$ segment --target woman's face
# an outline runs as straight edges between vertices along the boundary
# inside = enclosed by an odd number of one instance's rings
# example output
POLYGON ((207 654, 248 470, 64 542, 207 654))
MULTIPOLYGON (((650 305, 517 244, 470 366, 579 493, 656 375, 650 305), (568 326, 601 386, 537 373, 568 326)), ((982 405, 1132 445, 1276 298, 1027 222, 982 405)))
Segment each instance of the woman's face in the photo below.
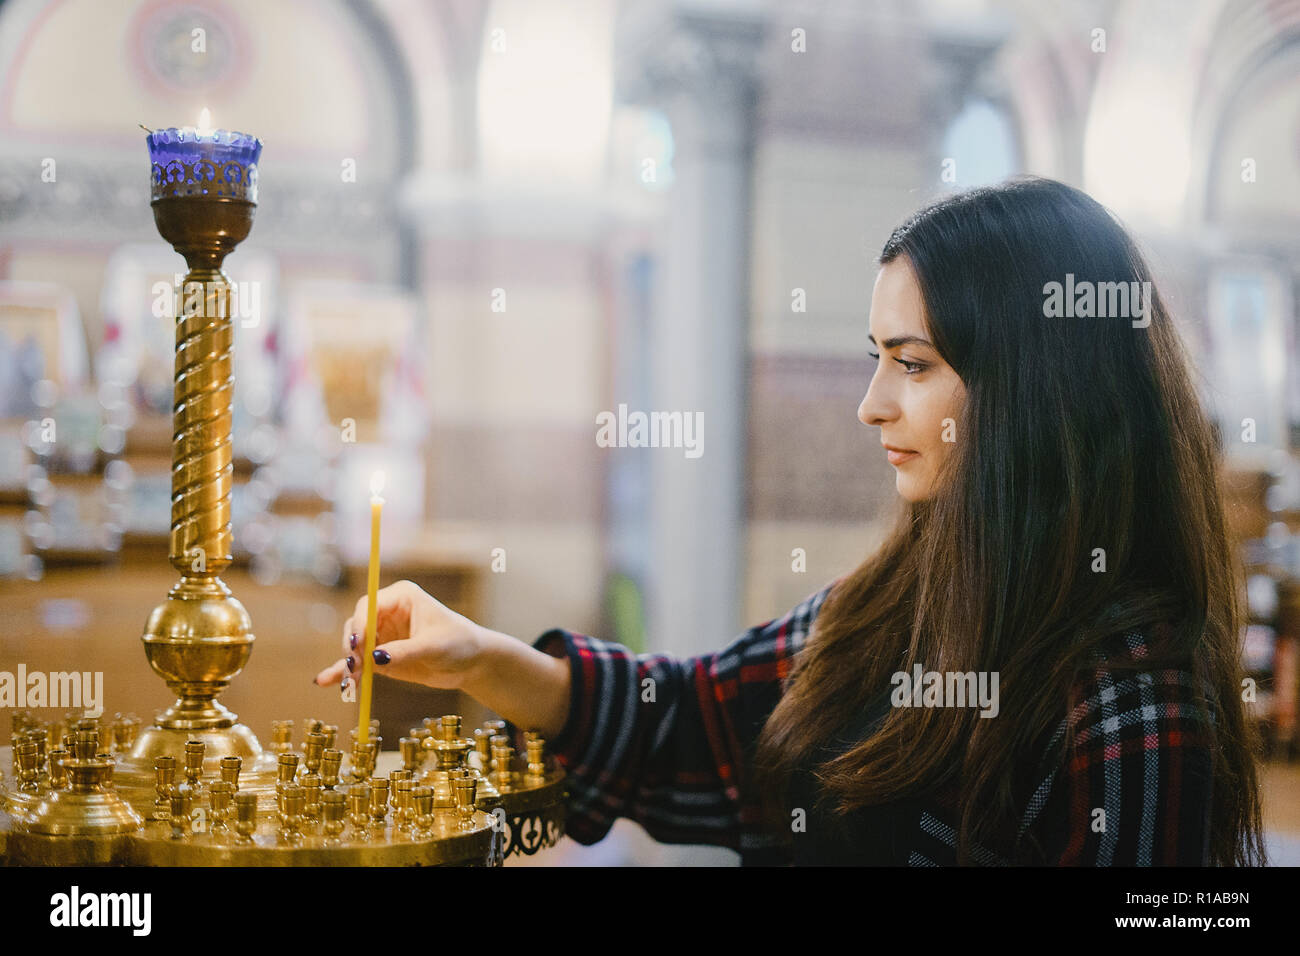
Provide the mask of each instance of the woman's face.
POLYGON ((930 496, 939 466, 955 445, 965 437, 958 417, 965 398, 965 384, 929 341, 922 294, 908 260, 901 256, 882 267, 874 286, 869 323, 873 354, 879 360, 865 396, 858 410, 858 417, 864 424, 881 427, 881 444, 907 453, 883 452, 895 468, 897 491, 910 502, 923 501, 930 496))

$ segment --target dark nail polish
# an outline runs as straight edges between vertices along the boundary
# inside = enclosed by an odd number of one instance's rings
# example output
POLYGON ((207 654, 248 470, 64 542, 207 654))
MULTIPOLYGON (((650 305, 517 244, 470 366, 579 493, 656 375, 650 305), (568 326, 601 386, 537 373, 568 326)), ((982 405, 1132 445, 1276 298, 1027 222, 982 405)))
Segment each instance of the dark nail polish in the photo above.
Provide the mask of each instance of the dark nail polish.
POLYGON ((350 677, 344 676, 341 683, 341 689, 346 690, 349 685, 350 677))
POLYGON ((350 649, 355 650, 357 645, 357 636, 355 632, 350 635, 349 641, 350 649))
POLYGON ((376 663, 382 665, 389 663, 391 659, 390 655, 386 650, 378 649, 373 652, 373 657, 376 663))
POLYGON ((346 662, 349 671, 355 671, 355 658, 349 655, 346 662))

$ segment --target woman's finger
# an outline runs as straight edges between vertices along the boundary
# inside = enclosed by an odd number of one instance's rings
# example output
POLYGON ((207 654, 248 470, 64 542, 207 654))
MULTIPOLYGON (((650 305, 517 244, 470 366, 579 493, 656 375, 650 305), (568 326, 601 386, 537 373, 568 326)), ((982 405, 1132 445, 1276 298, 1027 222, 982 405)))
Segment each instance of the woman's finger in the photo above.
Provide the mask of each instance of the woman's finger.
MULTIPOLYGON (((423 650, 408 640, 396 640, 377 646, 372 655, 373 673, 401 680, 420 682, 420 675, 417 671, 416 661, 423 650)), ((358 663, 356 674, 361 674, 361 667, 358 663)))
POLYGON ((332 665, 323 670, 315 677, 314 682, 319 686, 328 686, 340 684, 343 677, 348 671, 346 663, 346 659, 341 659, 332 665))
POLYGON ((364 644, 364 633, 356 628, 355 617, 351 617, 344 621, 342 637, 342 651, 344 655, 353 654, 364 644))

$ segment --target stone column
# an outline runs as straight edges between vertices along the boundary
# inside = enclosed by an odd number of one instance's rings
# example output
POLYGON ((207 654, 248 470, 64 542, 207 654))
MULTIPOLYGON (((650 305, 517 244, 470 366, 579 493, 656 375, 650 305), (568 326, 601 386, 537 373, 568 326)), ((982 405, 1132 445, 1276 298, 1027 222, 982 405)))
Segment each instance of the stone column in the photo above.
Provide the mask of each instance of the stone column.
MULTIPOLYGON (((741 620, 744 538, 751 183, 758 69, 764 25, 759 9, 678 2, 670 5, 644 4, 637 12, 656 8, 650 17, 624 16, 618 34, 619 98, 660 109, 672 124, 674 182, 666 194, 646 355, 650 411, 703 413, 699 457, 687 458, 685 448, 650 448, 648 575, 645 585, 647 638, 650 648, 684 658, 721 649, 748 623, 741 620)), ((717 865, 735 861, 735 854, 721 848, 654 845, 658 865, 717 865)))
POLYGON ((647 633, 651 648, 684 657, 722 648, 747 623, 740 620, 744 528, 747 332, 749 321, 749 221, 758 67, 765 24, 754 8, 727 9, 682 2, 657 8, 649 17, 625 16, 618 33, 619 96, 662 110, 672 124, 674 183, 668 191, 648 352, 651 411, 702 413, 700 457, 687 458, 686 449, 660 448, 651 451, 650 579, 646 583, 647 633))

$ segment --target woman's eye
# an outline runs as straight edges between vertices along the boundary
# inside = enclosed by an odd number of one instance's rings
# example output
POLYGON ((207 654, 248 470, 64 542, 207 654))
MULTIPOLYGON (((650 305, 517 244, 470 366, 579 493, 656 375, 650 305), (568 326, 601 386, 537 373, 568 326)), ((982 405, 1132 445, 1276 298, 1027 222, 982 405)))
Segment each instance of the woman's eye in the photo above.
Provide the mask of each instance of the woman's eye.
MULTIPOLYGON (((894 360, 904 366, 906 370, 905 374, 910 375, 918 374, 928 367, 921 363, 910 362, 899 359, 894 360)), ((875 352, 869 352, 868 354, 873 361, 878 361, 880 357, 879 353, 875 352)))

